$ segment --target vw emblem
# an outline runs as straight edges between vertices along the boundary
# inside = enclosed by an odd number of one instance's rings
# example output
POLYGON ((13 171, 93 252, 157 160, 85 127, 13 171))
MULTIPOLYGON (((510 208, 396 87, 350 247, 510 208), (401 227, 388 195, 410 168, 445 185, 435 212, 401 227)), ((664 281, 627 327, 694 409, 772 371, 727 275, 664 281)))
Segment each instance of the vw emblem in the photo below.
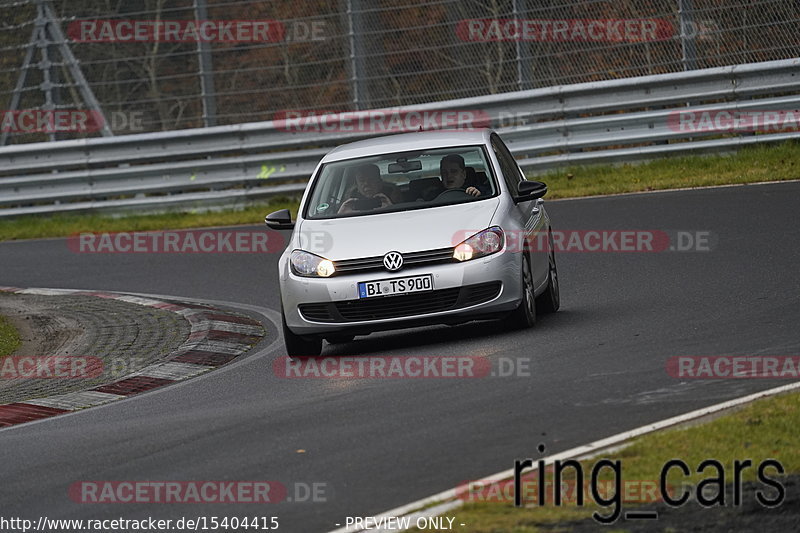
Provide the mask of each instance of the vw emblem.
POLYGON ((383 263, 386 269, 390 271, 396 271, 402 268, 403 264, 403 257, 399 252, 391 251, 384 255, 383 259, 383 263))

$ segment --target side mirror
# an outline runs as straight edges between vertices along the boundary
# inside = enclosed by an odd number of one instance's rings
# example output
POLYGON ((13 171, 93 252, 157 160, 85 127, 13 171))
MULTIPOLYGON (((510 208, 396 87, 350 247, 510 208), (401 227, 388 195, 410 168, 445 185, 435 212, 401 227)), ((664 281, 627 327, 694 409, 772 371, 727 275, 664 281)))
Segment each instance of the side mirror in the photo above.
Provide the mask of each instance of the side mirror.
POLYGON ((543 197, 547 192, 547 186, 545 183, 537 181, 522 181, 518 184, 517 195, 514 199, 516 203, 537 199, 543 197))
POLYGON ((291 215, 289 209, 283 209, 278 211, 277 211, 270 214, 265 217, 265 223, 269 228, 277 230, 288 230, 294 228, 294 223, 291 219, 291 215))

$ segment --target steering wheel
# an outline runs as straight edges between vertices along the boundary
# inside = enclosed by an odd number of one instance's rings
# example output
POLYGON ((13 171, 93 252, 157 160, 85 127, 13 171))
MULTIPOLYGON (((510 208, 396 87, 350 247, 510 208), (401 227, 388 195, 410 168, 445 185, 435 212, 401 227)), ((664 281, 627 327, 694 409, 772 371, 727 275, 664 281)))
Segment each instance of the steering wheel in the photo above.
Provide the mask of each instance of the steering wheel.
POLYGON ((461 199, 472 198, 472 196, 468 194, 462 189, 447 189, 435 197, 433 201, 448 200, 456 200, 461 199))

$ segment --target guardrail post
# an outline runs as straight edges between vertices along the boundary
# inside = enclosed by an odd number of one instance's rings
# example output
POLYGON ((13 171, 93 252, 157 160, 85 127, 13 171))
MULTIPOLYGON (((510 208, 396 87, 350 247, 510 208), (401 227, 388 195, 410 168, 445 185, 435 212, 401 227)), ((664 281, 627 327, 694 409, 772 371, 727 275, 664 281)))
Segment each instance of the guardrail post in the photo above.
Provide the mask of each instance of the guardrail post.
MULTIPOLYGON (((516 44, 517 82, 518 90, 527 90, 532 88, 531 77, 531 61, 532 57, 531 50, 531 45, 527 40, 521 39, 516 39, 516 44)), ((512 0, 513 17, 518 21, 526 16, 528 11, 527 0, 512 0)))
POLYGON ((365 57, 363 12, 361 0, 346 0, 350 53, 350 71, 352 87, 352 99, 355 110, 369 109, 369 100, 367 87, 365 57))
MULTIPOLYGON (((201 39, 198 39, 198 59, 200 79, 201 95, 203 107, 203 123, 204 127, 211 127, 217 125, 217 113, 215 97, 215 87, 213 75, 213 66, 209 43, 201 39)), ((194 0, 195 15, 198 21, 207 20, 207 11, 206 0, 194 0)))
POLYGON ((692 0, 678 0, 678 10, 680 22, 680 33, 682 48, 682 62, 685 70, 693 70, 697 68, 696 59, 696 27, 694 23, 693 4, 692 0))

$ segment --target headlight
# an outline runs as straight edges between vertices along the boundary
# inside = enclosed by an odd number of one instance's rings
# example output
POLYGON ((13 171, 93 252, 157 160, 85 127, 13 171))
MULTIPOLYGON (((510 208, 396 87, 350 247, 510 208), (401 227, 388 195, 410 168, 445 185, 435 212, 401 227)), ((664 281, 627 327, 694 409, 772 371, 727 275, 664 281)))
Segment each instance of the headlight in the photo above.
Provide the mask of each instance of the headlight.
POLYGON ((333 263, 329 260, 302 250, 293 250, 290 256, 290 264, 293 273, 300 276, 309 277, 330 277, 335 271, 333 263))
POLYGON ((495 226, 482 231, 468 238, 456 246, 454 250, 453 257, 459 261, 466 261, 486 256, 500 251, 504 245, 504 235, 503 230, 499 227, 495 226))

